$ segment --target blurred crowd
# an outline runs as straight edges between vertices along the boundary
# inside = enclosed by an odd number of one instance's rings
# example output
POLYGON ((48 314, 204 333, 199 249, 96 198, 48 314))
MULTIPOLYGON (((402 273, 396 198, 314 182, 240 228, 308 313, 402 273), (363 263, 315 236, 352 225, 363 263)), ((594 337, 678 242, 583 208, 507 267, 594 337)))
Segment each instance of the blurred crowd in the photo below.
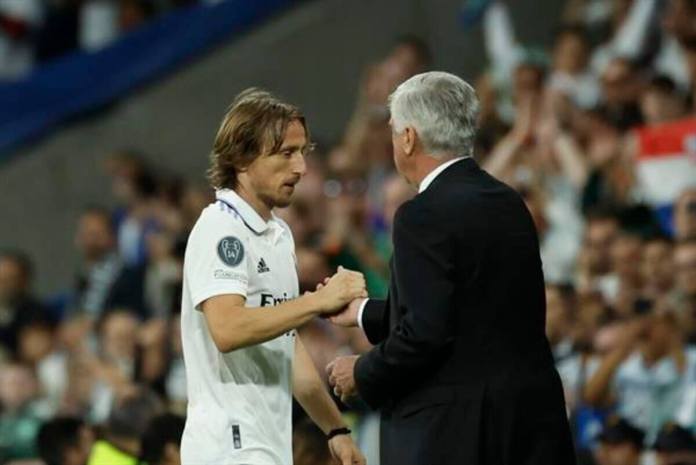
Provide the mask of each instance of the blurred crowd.
MULTIPOLYGON (((580 463, 602 465, 696 465, 696 213, 696 0, 567 0, 553 41, 540 48, 518 42, 506 3, 490 1, 484 12, 483 31, 489 65, 475 81, 482 107, 476 157, 483 168, 513 186, 522 195, 537 225, 547 287, 547 333, 563 383, 580 463)), ((32 292, 32 263, 23 251, 7 250, 0 254, 0 463, 34 463, 40 456, 46 464, 178 463, 178 442, 186 401, 179 321, 182 256, 188 233, 203 207, 214 199, 208 187, 163 174, 134 151, 117 151, 106 162, 116 209, 87 206, 76 224, 74 247, 81 264, 66 298, 40 298, 32 292)), ((297 188, 293 205, 278 212, 293 230, 301 291, 310 290, 339 265, 364 272, 371 297, 386 295, 392 219, 397 208, 416 193, 393 169, 387 95, 403 80, 432 66, 430 49, 416 37, 402 37, 386 55, 364 70, 355 107, 341 140, 320 144, 307 161, 308 173, 297 188)), ((337 329, 322 319, 303 326, 300 333, 320 372, 336 355, 365 352, 370 346, 360 330, 337 329)), ((297 407, 293 451, 296 465, 331 465, 325 438, 297 407)), ((359 406, 345 411, 370 464, 378 465, 378 417, 359 406)), ((127 5, 144 3, 85 1, 26 2, 79 7, 103 3, 127 5)))
POLYGON ((107 45, 124 33, 135 29, 172 9, 200 2, 213 3, 221 0, 0 0, 0 82, 19 79, 27 75, 35 66, 52 60, 74 50, 95 51, 107 45))

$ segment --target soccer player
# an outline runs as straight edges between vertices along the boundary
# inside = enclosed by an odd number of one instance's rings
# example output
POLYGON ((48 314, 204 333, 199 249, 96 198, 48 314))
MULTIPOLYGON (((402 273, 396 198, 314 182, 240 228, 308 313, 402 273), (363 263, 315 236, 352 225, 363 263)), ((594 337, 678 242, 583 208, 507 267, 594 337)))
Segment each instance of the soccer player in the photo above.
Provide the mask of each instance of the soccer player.
POLYGON ((326 435, 332 455, 343 465, 365 464, 365 460, 354 444, 336 406, 325 389, 295 329, 316 316, 334 313, 358 297, 366 297, 364 276, 357 272, 341 269, 316 291, 299 296, 293 238, 288 226, 273 213, 273 208, 289 206, 295 187, 306 170, 304 158, 309 146, 309 137, 304 118, 297 108, 280 101, 267 92, 250 89, 238 95, 222 121, 213 146, 209 176, 216 191, 216 201, 204 209, 189 237, 185 257, 181 324, 189 403, 181 448, 182 464, 187 465, 292 465, 292 394, 326 435))

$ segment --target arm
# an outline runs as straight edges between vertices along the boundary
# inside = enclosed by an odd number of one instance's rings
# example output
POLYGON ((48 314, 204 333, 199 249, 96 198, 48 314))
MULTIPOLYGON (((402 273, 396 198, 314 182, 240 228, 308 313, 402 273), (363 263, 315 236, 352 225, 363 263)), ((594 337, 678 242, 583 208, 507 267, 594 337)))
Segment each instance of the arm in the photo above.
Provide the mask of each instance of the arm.
POLYGON ((657 0, 636 0, 633 4, 625 20, 621 25, 612 40, 612 45, 616 55, 636 59, 643 51, 651 23, 657 16, 656 14, 657 0))
POLYGON ((619 367, 622 363, 632 352, 636 342, 641 334, 645 330, 645 320, 639 320, 629 324, 623 331, 623 337, 616 346, 607 354, 594 374, 587 382, 583 390, 583 400, 587 403, 594 406, 601 406, 610 393, 610 389, 612 382, 619 367))
POLYGON ((569 135, 561 132, 555 139, 554 146, 557 157, 563 173, 567 176, 577 190, 581 190, 585 185, 589 174, 589 170, 582 152, 576 141, 569 135))
POLYGON ((357 299, 353 301, 342 311, 329 316, 329 319, 332 323, 343 327, 350 328, 359 326, 362 329, 370 343, 377 344, 386 338, 389 332, 389 296, 387 300, 377 299, 357 299))
POLYGON ((320 378, 310 357, 299 336, 296 338, 295 355, 293 366, 293 392, 295 398, 310 417, 320 428, 325 434, 334 429, 344 427, 345 425, 339 411, 320 378))
POLYGON ((219 351, 226 352, 271 340, 292 329, 299 327, 313 317, 325 313, 330 313, 342 308, 355 298, 366 297, 364 278, 361 273, 345 270, 341 270, 329 280, 328 284, 314 293, 308 293, 300 297, 272 307, 261 307, 253 308, 245 307, 245 298, 237 294, 226 294, 213 296, 202 303, 201 307, 213 340, 219 351))
POLYGON ((483 19, 484 41, 488 57, 496 74, 506 77, 510 76, 518 61, 517 45, 507 6, 499 2, 496 2, 487 9, 483 19))
POLYGON ((628 355, 620 348, 613 351, 605 357, 601 364, 593 376, 588 381, 583 390, 583 400, 588 404, 594 406, 601 406, 606 397, 609 393, 611 384, 615 374, 619 366, 628 355))
MULTIPOLYGON (((341 414, 326 389, 318 374, 310 357, 299 336, 296 338, 295 355, 293 366, 293 390, 295 398, 319 428, 326 434, 333 430, 345 427, 341 414)), ((339 460, 342 465, 365 464, 365 460, 353 442, 350 436, 344 434, 335 436, 329 440, 329 448, 334 458, 339 460)))
POLYGON ((376 344, 382 341, 388 336, 389 330, 389 314, 388 310, 389 306, 389 301, 387 297, 387 300, 375 299, 368 299, 365 303, 363 310, 362 315, 358 315, 359 320, 358 323, 362 329, 370 343, 376 344))
POLYGON ((452 320, 454 286, 451 277, 454 267, 452 261, 454 255, 451 240, 444 228, 432 223, 432 215, 420 204, 412 201, 405 204, 398 211, 395 219, 394 240, 394 256, 396 287, 399 292, 399 304, 404 310, 404 315, 398 324, 379 345, 358 359, 354 372, 358 392, 371 407, 378 408, 388 396, 392 396, 415 378, 421 379, 428 372, 437 367, 454 339, 452 320))
POLYGON ((520 103, 513 127, 503 139, 497 143, 492 152, 485 160, 483 164, 483 169, 496 178, 503 178, 510 167, 514 162, 517 155, 524 146, 532 140, 533 127, 534 123, 535 115, 534 103, 532 97, 526 97, 520 103))

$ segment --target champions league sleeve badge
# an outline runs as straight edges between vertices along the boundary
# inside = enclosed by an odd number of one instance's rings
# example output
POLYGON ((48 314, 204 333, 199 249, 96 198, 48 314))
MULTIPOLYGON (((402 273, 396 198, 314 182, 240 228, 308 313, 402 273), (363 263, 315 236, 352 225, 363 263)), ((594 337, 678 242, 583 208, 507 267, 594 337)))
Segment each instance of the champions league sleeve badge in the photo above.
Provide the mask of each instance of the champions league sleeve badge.
POLYGON ((229 267, 235 267, 240 264, 244 257, 244 247, 241 241, 237 238, 233 236, 227 236, 220 240, 217 247, 217 252, 220 259, 229 267))

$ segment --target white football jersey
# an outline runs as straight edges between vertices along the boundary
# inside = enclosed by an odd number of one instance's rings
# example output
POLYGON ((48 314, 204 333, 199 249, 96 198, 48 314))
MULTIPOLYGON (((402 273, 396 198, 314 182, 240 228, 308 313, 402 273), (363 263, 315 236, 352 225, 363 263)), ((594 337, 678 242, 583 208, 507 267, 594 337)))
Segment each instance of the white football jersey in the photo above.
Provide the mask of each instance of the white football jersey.
POLYGON ((299 292, 292 235, 287 225, 275 216, 267 222, 247 203, 232 190, 221 190, 216 193, 217 201, 204 209, 189 237, 185 255, 181 322, 183 347, 188 393, 187 419, 181 447, 182 465, 292 465, 292 367, 296 334, 294 330, 267 342, 221 354, 215 345, 200 306, 206 299, 219 295, 236 294, 246 297, 246 307, 273 306, 284 301, 298 297, 299 292))

